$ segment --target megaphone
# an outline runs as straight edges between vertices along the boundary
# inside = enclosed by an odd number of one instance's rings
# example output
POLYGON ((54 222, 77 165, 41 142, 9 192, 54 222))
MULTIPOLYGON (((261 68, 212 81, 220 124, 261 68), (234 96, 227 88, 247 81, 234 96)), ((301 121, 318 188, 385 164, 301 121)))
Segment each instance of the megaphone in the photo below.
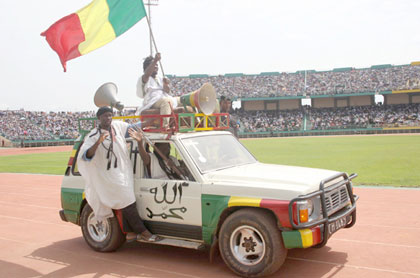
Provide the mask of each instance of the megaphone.
POLYGON ((216 105, 216 93, 214 87, 209 83, 205 83, 201 88, 197 90, 184 95, 180 96, 181 103, 184 107, 188 105, 194 107, 198 108, 200 111, 206 115, 210 115, 214 112, 216 105))
POLYGON ((114 107, 120 111, 122 111, 124 107, 124 106, 118 99, 116 95, 118 90, 116 85, 112 82, 108 82, 99 87, 95 94, 94 99, 94 104, 98 107, 109 106, 114 107))

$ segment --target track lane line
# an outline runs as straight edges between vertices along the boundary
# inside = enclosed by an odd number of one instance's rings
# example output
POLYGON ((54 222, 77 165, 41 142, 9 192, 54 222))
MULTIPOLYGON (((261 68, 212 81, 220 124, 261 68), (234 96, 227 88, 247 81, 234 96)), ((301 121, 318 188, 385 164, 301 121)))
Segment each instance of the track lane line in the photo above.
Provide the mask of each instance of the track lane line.
POLYGON ((42 196, 41 196, 38 194, 27 194, 18 192, 2 191, 0 189, 0 193, 14 195, 25 196, 29 197, 33 197, 48 198, 55 197, 59 198, 60 196, 56 197, 58 196, 54 193, 46 194, 42 196))
POLYGON ((28 207, 33 207, 38 208, 49 209, 58 211, 62 208, 56 207, 50 207, 42 206, 27 204, 23 204, 16 202, 8 202, 0 201, 0 204, 11 205, 11 206, 28 207))
MULTIPOLYGON (((19 185, 18 187, 15 185, 5 184, 1 184, 0 187, 2 189, 6 189, 8 188, 16 190, 15 189, 17 188, 27 190, 29 189, 34 190, 44 191, 49 190, 52 188, 56 190, 59 185, 42 185, 42 187, 37 187, 37 188, 29 186, 30 185, 19 185)), ((60 190, 57 190, 57 192, 60 192, 60 190)))
MULTIPOLYGON (((129 263, 113 259, 108 259, 97 256, 83 254, 81 255, 88 257, 97 259, 105 261, 112 263, 117 263, 134 267, 139 268, 147 269, 149 270, 158 271, 169 274, 174 274, 182 276, 194 278, 199 278, 203 276, 201 276, 191 275, 174 271, 164 270, 161 268, 159 269, 142 265, 129 263)), ((73 255, 80 256, 81 254, 80 252, 75 252, 59 248, 51 247, 54 249, 65 252, 70 253, 73 255)))
POLYGON ((393 244, 377 242, 367 241, 354 240, 346 239, 342 239, 332 238, 328 240, 331 241, 340 241, 357 243, 370 244, 377 245, 394 247, 409 248, 415 248, 420 249, 420 246, 411 245, 393 244))
MULTIPOLYGON (((70 251, 65 249, 53 247, 49 246, 49 248, 68 253, 77 257, 82 256, 96 259, 108 262, 114 264, 116 263, 126 265, 133 267, 162 272, 167 274, 183 276, 193 278, 200 278, 203 276, 196 276, 178 272, 154 268, 138 264, 134 264, 121 261, 113 259, 107 259, 99 256, 95 256, 82 253, 78 252, 70 251)), ((47 241, 43 242, 28 242, 20 241, 8 238, 0 237, 0 240, 14 242, 21 244, 33 246, 44 246, 49 245, 52 243, 47 241)), ((24 257, 26 258, 38 260, 40 258, 29 255, 24 257)), ((65 263, 62 265, 70 265, 65 263)), ((48 261, 47 259, 42 261, 48 261)))
POLYGON ((0 218, 4 218, 8 219, 24 221, 33 223, 42 224, 54 225, 58 226, 67 227, 71 227, 75 225, 72 223, 67 223, 70 225, 60 224, 59 224, 51 222, 40 221, 28 219, 16 217, 3 215, 0 215, 0 218))
POLYGON ((397 225, 398 226, 384 225, 380 225, 366 224, 362 224, 358 223, 355 225, 360 226, 366 226, 373 227, 390 228, 407 229, 413 229, 420 230, 420 227, 401 226, 397 225))
POLYGON ((0 237, 0 240, 7 241, 16 242, 18 243, 28 245, 33 243, 30 242, 26 242, 12 239, 3 237, 0 237))
POLYGON ((420 277, 420 273, 415 273, 405 272, 393 270, 386 269, 376 268, 361 266, 346 264, 333 263, 331 262, 323 261, 308 259, 299 258, 295 257, 287 257, 287 259, 295 260, 300 261, 310 262, 314 263, 325 264, 343 267, 347 267, 357 269, 364 269, 368 270, 375 271, 385 272, 398 274, 409 275, 417 277, 420 277))

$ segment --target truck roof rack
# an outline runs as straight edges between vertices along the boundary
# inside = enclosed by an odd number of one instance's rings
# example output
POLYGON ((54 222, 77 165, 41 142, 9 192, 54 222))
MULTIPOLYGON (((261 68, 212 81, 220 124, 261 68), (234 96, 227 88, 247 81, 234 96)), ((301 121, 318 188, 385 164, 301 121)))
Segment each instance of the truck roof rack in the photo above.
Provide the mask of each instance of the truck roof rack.
MULTIPOLYGON (((144 132, 163 133, 180 133, 200 131, 225 130, 229 128, 229 120, 228 113, 215 113, 210 115, 206 115, 202 113, 174 113, 171 115, 161 115, 157 114, 130 116, 114 116, 112 120, 120 120, 133 123, 140 121, 142 121, 142 129, 144 132), (164 125, 164 119, 169 117, 169 128, 164 125)), ((93 117, 91 118, 80 118, 78 121, 79 132, 83 137, 92 129, 96 126, 97 117, 93 117), (91 122, 90 128, 86 129, 86 124, 81 123, 85 121, 91 122)))

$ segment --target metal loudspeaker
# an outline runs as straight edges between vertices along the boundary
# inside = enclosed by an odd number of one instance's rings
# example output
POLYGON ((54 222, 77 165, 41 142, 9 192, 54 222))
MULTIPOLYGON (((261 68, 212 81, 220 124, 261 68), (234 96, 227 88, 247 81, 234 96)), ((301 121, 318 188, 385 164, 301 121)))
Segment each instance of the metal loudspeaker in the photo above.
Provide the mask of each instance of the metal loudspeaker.
POLYGON ((216 93, 214 87, 209 83, 205 83, 201 88, 197 90, 181 96, 180 99, 182 105, 187 106, 197 107, 203 114, 209 115, 213 113, 216 107, 216 93))
POLYGON ((98 107, 109 106, 114 107, 120 111, 122 111, 124 107, 124 105, 118 100, 117 95, 117 91, 118 91, 117 87, 114 83, 110 82, 108 82, 99 87, 95 94, 94 99, 94 104, 98 107))

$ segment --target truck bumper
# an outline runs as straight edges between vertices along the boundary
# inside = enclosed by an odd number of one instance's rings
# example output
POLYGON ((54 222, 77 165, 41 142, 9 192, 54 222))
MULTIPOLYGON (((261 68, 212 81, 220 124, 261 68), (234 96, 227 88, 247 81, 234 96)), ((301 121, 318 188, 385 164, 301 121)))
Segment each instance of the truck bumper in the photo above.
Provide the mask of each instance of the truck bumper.
MULTIPOLYGON (((286 248, 305 248, 313 246, 321 247, 325 245, 330 237, 339 229, 352 227, 355 223, 356 219, 356 201, 358 200, 358 196, 353 194, 351 180, 357 176, 357 174, 353 174, 349 176, 345 173, 339 173, 320 182, 319 190, 309 194, 292 199, 289 204, 289 218, 292 230, 282 230, 283 241, 286 248), (321 202, 322 216, 317 220, 304 223, 297 223, 294 218, 293 207, 298 201, 305 200, 316 197, 320 198, 321 202), (331 215, 328 215, 326 200, 326 191, 332 191, 336 194, 340 194, 338 189, 345 187, 349 198, 349 204, 338 211, 331 215), (342 176, 342 180, 330 186, 326 190, 325 185, 326 184, 342 176)), ((341 196, 336 199, 341 199, 341 196)))
POLYGON ((68 219, 67 221, 66 217, 64 213, 64 210, 60 210, 59 213, 60 217, 62 220, 63 221, 68 222, 68 219))
POLYGON ((282 235, 284 244, 287 249, 296 248, 306 248, 314 246, 321 247, 325 245, 330 237, 337 231, 342 228, 349 228, 355 224, 356 218, 356 211, 355 206, 353 206, 346 210, 331 217, 323 224, 317 225, 313 227, 302 229, 286 231, 282 231, 282 235))

